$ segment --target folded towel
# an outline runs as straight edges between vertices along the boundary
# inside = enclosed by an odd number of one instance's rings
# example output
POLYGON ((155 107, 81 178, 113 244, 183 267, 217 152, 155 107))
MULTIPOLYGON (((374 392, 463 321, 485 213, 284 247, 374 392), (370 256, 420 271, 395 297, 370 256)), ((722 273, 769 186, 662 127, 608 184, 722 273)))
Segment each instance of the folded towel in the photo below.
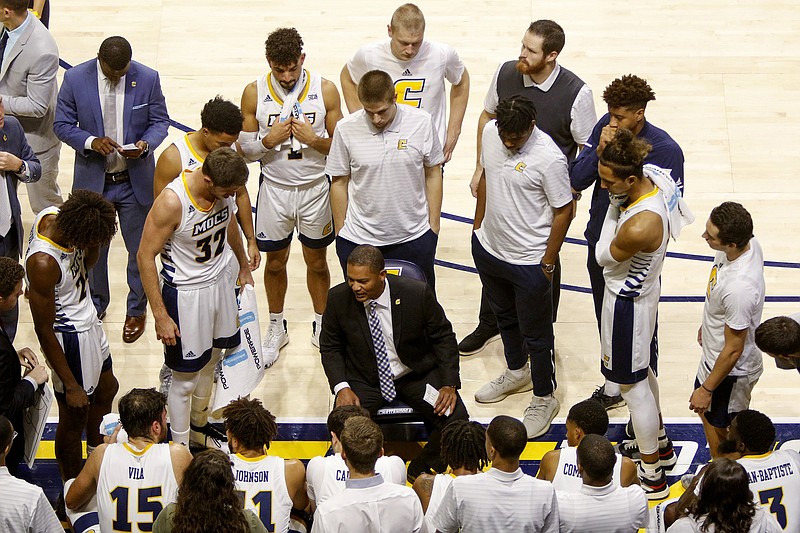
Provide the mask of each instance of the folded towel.
POLYGON ((647 177, 660 189, 667 208, 669 219, 669 229, 670 235, 674 240, 679 236, 682 228, 694 222, 695 218, 684 199, 680 190, 671 176, 671 171, 651 164, 647 164, 643 166, 644 175, 647 177))
MULTIPOLYGON (((283 104, 279 121, 283 122, 293 117, 297 120, 306 120, 298 103, 298 98, 307 83, 307 72, 303 70, 300 77, 297 81, 292 89, 283 99, 283 104)), ((298 151, 307 146, 301 143, 291 135, 286 141, 274 147, 275 150, 280 150, 282 146, 291 146, 292 151, 298 151)), ((279 84, 273 84, 273 88, 280 93, 285 92, 279 84)))

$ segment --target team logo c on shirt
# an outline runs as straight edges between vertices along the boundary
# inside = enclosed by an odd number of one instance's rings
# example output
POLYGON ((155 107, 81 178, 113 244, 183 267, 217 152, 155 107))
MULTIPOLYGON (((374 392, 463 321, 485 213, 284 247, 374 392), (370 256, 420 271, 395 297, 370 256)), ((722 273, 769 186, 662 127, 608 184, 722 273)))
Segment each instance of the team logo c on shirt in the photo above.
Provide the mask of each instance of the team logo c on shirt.
POLYGON ((406 139, 399 139, 397 145, 397 149, 400 150, 407 150, 407 146, 408 140, 406 139))
POLYGON ((522 173, 525 169, 527 166, 524 162, 520 162, 515 166, 515 170, 520 173, 522 173))
POLYGON ((710 274, 707 288, 706 297, 708 298, 713 289, 716 285, 718 281, 718 272, 719 266, 715 264, 712 268, 710 274))

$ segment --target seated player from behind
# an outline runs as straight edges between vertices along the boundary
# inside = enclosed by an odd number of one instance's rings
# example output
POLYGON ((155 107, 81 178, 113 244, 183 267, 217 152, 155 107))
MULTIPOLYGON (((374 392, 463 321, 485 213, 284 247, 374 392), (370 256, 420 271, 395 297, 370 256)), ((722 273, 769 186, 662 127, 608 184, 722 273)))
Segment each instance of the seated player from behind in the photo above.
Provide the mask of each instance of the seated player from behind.
POLYGON ((312 533, 347 533, 351 532, 410 533, 425 532, 426 528, 421 505, 413 490, 408 487, 386 482, 381 475, 375 472, 376 461, 383 453, 383 434, 375 422, 368 418, 359 416, 348 419, 341 434, 342 454, 350 473, 344 490, 328 499, 317 507, 312 533))
POLYGON ((119 400, 120 421, 128 436, 127 441, 110 444, 101 444, 89 457, 84 467, 66 494, 66 505, 72 511, 85 511, 84 506, 96 495, 97 509, 101 531, 149 531, 163 507, 176 500, 178 486, 192 458, 187 448, 178 444, 168 444, 167 438, 166 404, 164 395, 152 389, 132 389, 119 400))
MULTIPOLYGON (((546 453, 541 460, 537 477, 552 482, 556 490, 575 492, 581 491, 583 483, 578 467, 577 448, 582 440, 588 435, 594 434, 604 436, 607 431, 609 423, 608 416, 602 404, 594 400, 585 400, 574 405, 569 411, 566 421, 566 433, 568 447, 552 450, 546 453)), ((635 464, 632 460, 617 453, 617 459, 614 465, 612 477, 615 485, 625 487, 639 483, 635 464)))
MULTIPOLYGON (((648 524, 648 502, 644 492, 639 485, 622 487, 613 478, 614 466, 620 462, 620 455, 616 454, 612 445, 603 435, 591 434, 583 437, 577 448, 577 459, 582 485, 579 491, 557 491, 560 526, 560 533, 587 533, 591 532, 614 533, 628 533, 644 527, 648 524)), ((594 400, 586 400, 603 410, 602 405, 594 400)))
POLYGON ((479 423, 474 421, 456 420, 444 428, 442 434, 441 457, 449 469, 446 473, 434 475, 428 474, 422 474, 414 481, 413 488, 419 497, 426 516, 429 531, 436 531, 430 521, 430 517, 434 516, 449 485, 456 477, 476 474, 488 466, 489 461, 486 452, 485 439, 486 429, 479 423))
MULTIPOLYGON (((311 459, 308 464, 306 474, 308 496, 311 502, 312 509, 330 497, 344 490, 350 471, 341 455, 342 447, 340 437, 347 419, 357 416, 370 417, 369 413, 365 408, 355 405, 335 406, 327 418, 327 427, 331 437, 331 447, 335 454, 322 457, 318 456, 311 459)), ((375 471, 381 475, 387 483, 406 485, 406 473, 405 462, 400 457, 383 455, 376 460, 375 471)))
POLYGON ((223 411, 236 489, 244 497, 244 508, 256 513, 267 530, 271 532, 285 533, 289 531, 290 514, 293 507, 303 510, 307 507, 308 501, 305 491, 305 469, 302 463, 295 459, 288 460, 266 453, 279 431, 274 416, 264 408, 259 400, 241 398, 230 403, 223 411))

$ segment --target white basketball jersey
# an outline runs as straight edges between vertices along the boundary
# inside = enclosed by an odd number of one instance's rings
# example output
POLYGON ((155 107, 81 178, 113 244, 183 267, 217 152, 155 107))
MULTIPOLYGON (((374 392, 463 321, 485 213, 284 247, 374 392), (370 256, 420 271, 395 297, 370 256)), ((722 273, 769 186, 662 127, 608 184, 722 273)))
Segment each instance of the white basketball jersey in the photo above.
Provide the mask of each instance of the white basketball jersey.
POLYGON ((664 196, 656 186, 653 191, 644 195, 627 207, 621 209, 616 229, 617 233, 625 222, 638 213, 645 211, 652 211, 659 215, 662 221, 662 241, 658 249, 652 252, 638 252, 629 259, 609 267, 604 267, 603 273, 607 289, 618 296, 634 298, 647 295, 656 290, 660 290, 660 276, 666 254, 669 230, 668 214, 664 196))
MULTIPOLYGON (((279 150, 271 149, 266 151, 261 159, 262 177, 268 181, 283 187, 294 187, 315 181, 324 175, 326 156, 310 147, 305 147, 297 152, 292 151, 289 143, 283 143, 279 150)), ((266 137, 275 121, 279 121, 286 91, 276 82, 272 82, 271 71, 257 80, 258 101, 256 115, 259 125, 259 139, 266 137)), ((306 75, 306 85, 298 97, 298 105, 318 137, 329 138, 325 125, 326 110, 322 90, 322 77, 304 71, 306 75)))
POLYGON ((176 147, 178 149, 181 160, 181 171, 193 171, 201 167, 204 162, 204 158, 199 155, 191 144, 189 137, 189 132, 180 139, 173 143, 176 147))
POLYGON ((754 501, 762 506, 775 517, 781 527, 787 532, 800 533, 800 454, 793 450, 777 450, 761 455, 747 455, 737 461, 748 471, 750 489, 753 494, 754 501))
POLYGON ((732 262, 728 260, 724 252, 716 252, 707 287, 702 324, 702 343, 703 360, 708 368, 712 369, 725 344, 725 325, 734 330, 747 330, 745 342, 742 354, 729 374, 733 376, 749 375, 761 372, 763 368, 762 355, 755 344, 754 333, 760 323, 765 297, 764 262, 761 246, 756 239, 752 238, 749 243, 750 249, 732 262))
MULTIPOLYGON (((552 482, 554 489, 569 492, 580 492, 583 481, 578 471, 577 460, 577 447, 565 447, 560 449, 559 460, 558 466, 552 482)), ((615 463, 612 476, 612 480, 615 485, 621 486, 621 472, 622 456, 618 453, 615 454, 617 459, 615 463)))
POLYGON ((254 512, 260 519, 268 531, 273 531, 277 533, 285 533, 289 531, 290 513, 293 505, 286 485, 284 459, 279 457, 266 455, 254 458, 247 458, 238 454, 231 454, 232 466, 237 491, 242 493, 244 498, 244 507, 254 512))
POLYGON ((185 173, 183 173, 165 187, 178 195, 182 208, 181 222, 165 244, 161 254, 162 269, 161 276, 165 282, 175 286, 190 285, 203 286, 219 278, 231 259, 232 252, 226 244, 228 226, 235 213, 235 198, 217 199, 209 209, 203 209, 194 201, 188 188, 185 173))
MULTIPOLYGON (((56 215, 59 211, 57 207, 48 207, 41 211, 35 218, 28 240, 28 246, 25 258, 26 262, 34 254, 39 252, 47 254, 54 258, 58 265, 61 273, 59 281, 55 287, 55 313, 54 330, 61 332, 77 332, 86 331, 98 323, 97 313, 92 301, 88 283, 88 279, 83 250, 72 248, 64 248, 38 232, 41 219, 49 215, 56 215)), ((26 272, 26 285, 31 285, 26 272)))
POLYGON ((432 523, 432 517, 434 517, 439 507, 447 489, 455 478, 456 476, 449 474, 437 474, 434 478, 430 497, 427 509, 425 513, 425 519, 428 526, 428 531, 433 532, 437 530, 432 523))
MULTIPOLYGON (((349 476, 349 469, 339 453, 330 456, 312 458, 308 465, 307 472, 307 480, 309 497, 315 501, 317 506, 332 496, 342 492, 345 488, 345 483, 349 476)), ((406 481, 406 475, 405 464, 402 459, 396 456, 380 456, 376 462, 375 467, 375 472, 381 475, 386 483, 405 485, 406 481)))
POLYGON ((105 532, 121 531, 138 532, 152 532, 152 524, 165 506, 176 501, 178 486, 174 473, 168 443, 150 444, 140 451, 126 442, 111 444, 106 448, 100 468, 97 486, 97 500, 100 531, 105 532))
POLYGON ((392 54, 389 41, 368 44, 361 47, 347 63, 347 67, 353 81, 357 84, 366 72, 376 69, 387 72, 394 80, 397 103, 408 105, 422 109, 430 113, 442 147, 444 147, 447 128, 446 121, 446 93, 444 80, 446 79, 452 84, 460 83, 464 70, 464 66, 455 50, 447 44, 424 40, 417 55, 409 61, 401 61, 392 54))

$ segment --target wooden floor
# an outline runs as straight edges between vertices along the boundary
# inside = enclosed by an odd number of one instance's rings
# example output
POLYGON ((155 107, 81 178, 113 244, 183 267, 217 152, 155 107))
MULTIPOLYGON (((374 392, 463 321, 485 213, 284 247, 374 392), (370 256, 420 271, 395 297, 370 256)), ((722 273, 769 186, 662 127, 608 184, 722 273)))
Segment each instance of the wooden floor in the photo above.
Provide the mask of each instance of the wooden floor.
MULTIPOLYGON (((599 117, 606 110, 601 98, 604 87, 617 76, 631 72, 647 79, 659 98, 647 108, 647 119, 671 133, 686 154, 686 195, 697 219, 669 249, 674 252, 708 255, 712 253, 700 236, 710 209, 727 199, 742 202, 754 216, 756 234, 768 260, 794 264, 766 269, 768 295, 784 301, 765 304, 764 318, 800 310, 800 252, 796 243, 800 197, 798 134, 800 126, 800 9, 790 0, 677 2, 540 2, 419 0, 427 20, 426 38, 454 45, 470 72, 472 83, 468 112, 453 160, 447 165, 443 211, 470 218, 475 206, 467 185, 474 169, 476 125, 490 79, 499 62, 517 57, 520 40, 530 20, 550 17, 564 26, 568 41, 559 61, 592 86, 599 117)), ((184 125, 198 126, 201 106, 218 93, 238 103, 244 86, 265 71, 264 42, 268 33, 279 26, 295 26, 305 40, 306 66, 339 85, 339 71, 360 44, 386 38, 386 25, 398 2, 304 1, 301 8, 265 1, 214 2, 206 0, 122 0, 108 4, 85 0, 54 1, 51 27, 63 60, 72 65, 94 57, 103 38, 118 34, 130 39, 135 59, 159 70, 171 117, 184 125)), ((291 341, 256 393, 278 418, 321 418, 327 414, 330 398, 318 354, 309 342, 313 314, 305 286, 303 259, 297 247, 292 251, 286 312, 291 341)), ((556 331, 561 419, 570 405, 590 394, 600 382, 598 337, 589 294, 564 290, 556 331)), ((703 303, 665 302, 660 305, 661 405, 667 417, 689 417, 688 402, 700 353, 695 340, 703 303)), ((163 352, 149 320, 147 334, 131 346, 120 342, 125 303, 124 245, 118 237, 111 250, 113 299, 105 323, 121 388, 156 385, 163 352)), ((487 418, 502 412, 520 417, 530 398, 526 393, 487 407, 475 404, 472 393, 505 366, 499 341, 481 354, 462 360, 463 396, 472 417, 487 418)), ((439 266, 437 270, 438 295, 460 339, 472 330, 476 319, 480 287, 477 274, 439 266)), ((775 417, 800 417, 800 376, 794 372, 778 371, 768 358, 751 405, 775 417)), ((669 258, 663 272, 663 296, 703 296, 710 264, 698 260, 669 258)), ((457 265, 472 266, 469 245, 470 225, 443 219, 437 258, 457 265)), ((565 285, 588 287, 584 245, 565 244, 562 255, 565 285)), ((37 345, 27 304, 23 301, 17 347, 37 345)), ((71 190, 73 153, 64 147, 59 181, 64 191, 71 190)), ((568 234, 580 240, 588 218, 588 194, 568 234)), ((328 258, 335 283, 342 279, 332 248, 328 258)), ((263 318, 267 315, 260 270, 257 277, 263 318)), ((254 199, 257 188, 257 167, 253 166, 249 188, 254 199)), ((158 152, 183 133, 174 128, 158 152)), ((24 198, 25 223, 33 219, 24 198)), ((623 409, 613 415, 628 416, 623 409)))

